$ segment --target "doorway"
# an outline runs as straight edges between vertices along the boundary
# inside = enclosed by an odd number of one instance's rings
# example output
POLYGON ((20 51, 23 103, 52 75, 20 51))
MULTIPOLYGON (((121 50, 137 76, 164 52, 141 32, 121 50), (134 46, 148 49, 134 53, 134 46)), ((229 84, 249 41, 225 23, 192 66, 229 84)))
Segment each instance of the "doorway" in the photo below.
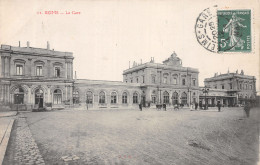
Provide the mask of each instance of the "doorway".
POLYGON ((35 105, 38 105, 39 108, 43 108, 43 104, 44 98, 43 100, 44 96, 43 98, 44 94, 43 91, 41 89, 37 89, 35 92, 35 105))

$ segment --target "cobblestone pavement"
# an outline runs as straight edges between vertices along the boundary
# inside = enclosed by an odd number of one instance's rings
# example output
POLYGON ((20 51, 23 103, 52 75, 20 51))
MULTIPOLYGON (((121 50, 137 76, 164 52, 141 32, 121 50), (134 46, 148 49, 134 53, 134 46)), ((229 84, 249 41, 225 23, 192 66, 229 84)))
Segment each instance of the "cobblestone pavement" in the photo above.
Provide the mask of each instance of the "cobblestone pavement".
POLYGON ((17 130, 15 144, 14 163, 14 164, 37 165, 43 165, 45 164, 43 159, 40 153, 37 145, 31 133, 25 118, 23 114, 20 114, 17 118, 17 130))

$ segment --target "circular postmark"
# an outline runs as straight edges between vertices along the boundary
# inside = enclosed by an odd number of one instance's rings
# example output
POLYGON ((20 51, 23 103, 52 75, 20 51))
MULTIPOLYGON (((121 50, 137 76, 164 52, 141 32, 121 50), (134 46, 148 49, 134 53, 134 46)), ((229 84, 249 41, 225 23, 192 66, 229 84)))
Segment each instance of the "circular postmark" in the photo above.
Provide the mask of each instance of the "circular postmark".
POLYGON ((202 11, 197 18, 195 26, 195 32, 197 40, 199 43, 201 45, 206 49, 212 52, 218 52, 218 39, 217 20, 217 11, 216 6, 212 8, 208 8, 202 11))

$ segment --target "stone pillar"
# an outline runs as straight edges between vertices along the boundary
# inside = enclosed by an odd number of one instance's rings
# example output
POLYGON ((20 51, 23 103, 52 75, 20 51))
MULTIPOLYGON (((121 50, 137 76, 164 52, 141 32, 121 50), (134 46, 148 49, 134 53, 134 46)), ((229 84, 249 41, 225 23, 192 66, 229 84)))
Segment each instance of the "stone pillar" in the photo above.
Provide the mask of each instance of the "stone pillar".
POLYGON ((47 60, 47 77, 50 78, 51 76, 51 69, 50 60, 47 60))
POLYGON ((7 93, 6 97, 7 101, 5 102, 9 103, 10 101, 10 87, 7 83, 6 88, 6 93, 7 93))
POLYGON ((168 91, 170 92, 169 95, 169 104, 172 105, 173 105, 172 95, 173 91, 172 90, 168 91))
POLYGON ((51 101, 51 94, 50 87, 52 86, 48 85, 47 84, 48 89, 47 87, 47 102, 50 103, 51 101))
POLYGON ((31 76, 32 74, 31 75, 32 69, 31 70, 32 66, 32 62, 31 64, 32 59, 30 58, 28 59, 29 63, 28 65, 30 65, 26 68, 28 68, 28 76, 31 76))
POLYGON ((67 73, 68 69, 68 64, 69 63, 65 62, 65 78, 68 79, 68 71, 67 73))
POLYGON ((73 79, 73 66, 72 62, 70 63, 71 67, 71 72, 70 70, 71 73, 71 77, 69 78, 73 79))
POLYGON ((68 87, 69 86, 65 85, 65 100, 67 100, 68 96, 68 87))
POLYGON ((1 77, 5 77, 5 57, 3 56, 1 56, 1 77))
POLYGON ((9 61, 7 55, 5 58, 5 77, 8 77, 9 75, 9 63, 8 65, 9 61))
POLYGON ((4 96, 3 86, 4 85, 0 84, 0 102, 3 102, 3 94, 4 96))
POLYGON ((73 86, 72 85, 68 86, 70 87, 69 93, 70 105, 73 105, 73 95, 72 97, 73 93, 73 86))
POLYGON ((31 91, 31 87, 32 86, 28 85, 28 91, 27 95, 28 99, 27 103, 30 104, 32 104, 31 98, 32 96, 31 91))

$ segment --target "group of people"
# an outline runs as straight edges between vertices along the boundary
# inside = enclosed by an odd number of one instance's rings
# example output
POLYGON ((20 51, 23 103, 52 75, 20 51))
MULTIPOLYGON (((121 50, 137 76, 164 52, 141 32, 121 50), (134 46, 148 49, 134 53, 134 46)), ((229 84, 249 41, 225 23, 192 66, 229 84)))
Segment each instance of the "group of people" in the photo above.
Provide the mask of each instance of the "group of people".
MULTIPOLYGON (((249 117, 250 109, 251 107, 250 102, 247 102, 244 107, 244 112, 245 110, 246 117, 249 117)), ((192 109, 195 108, 195 110, 199 110, 198 109, 199 104, 196 102, 191 106, 192 109), (196 107, 193 107, 194 106, 196 107)), ((220 101, 217 102, 218 112, 222 111, 221 110, 222 105, 221 105, 220 101)), ((155 108, 160 109, 163 108, 166 112, 166 104, 161 104, 159 108, 157 107, 155 108)), ((177 104, 174 105, 174 110, 178 110, 179 109, 179 105, 177 104)), ((140 102, 139 106, 139 110, 142 111, 142 106, 143 106, 140 102)))

